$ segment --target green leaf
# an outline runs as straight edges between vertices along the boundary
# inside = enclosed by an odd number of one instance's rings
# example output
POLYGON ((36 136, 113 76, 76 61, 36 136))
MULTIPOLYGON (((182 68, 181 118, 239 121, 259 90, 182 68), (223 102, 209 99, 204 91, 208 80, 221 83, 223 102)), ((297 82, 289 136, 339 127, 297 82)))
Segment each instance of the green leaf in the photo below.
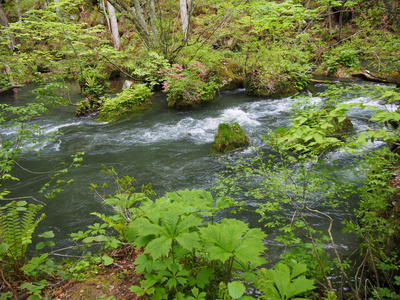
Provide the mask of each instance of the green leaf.
POLYGON ((245 286, 240 282, 239 281, 235 281, 233 282, 229 282, 228 285, 228 291, 230 296, 234 299, 238 299, 241 297, 242 297, 246 290, 245 286))
POLYGON ((220 224, 210 224, 206 227, 200 228, 201 240, 208 241, 204 244, 211 260, 218 260, 223 263, 232 257, 236 258, 247 266, 249 261, 250 264, 259 265, 260 261, 259 255, 264 251, 264 247, 262 241, 265 235, 260 229, 248 229, 248 224, 236 219, 223 219, 220 224))
POLYGON ((203 288, 209 284, 211 276, 212 278, 214 271, 214 270, 210 268, 202 268, 197 272, 196 279, 196 285, 201 288, 203 288))
POLYGON ((115 260, 107 255, 103 255, 102 258, 103 263, 106 267, 107 266, 111 265, 114 261, 115 260))
POLYGON ((199 237, 197 232, 191 232, 189 233, 185 233, 179 234, 176 239, 183 248, 190 251, 194 248, 196 248, 200 247, 199 237))
POLYGON ((146 253, 150 254, 153 258, 155 260, 162 256, 167 256, 169 253, 171 249, 172 239, 164 236, 157 238, 148 243, 146 247, 145 248, 145 253, 146 253))
POLYGON ((291 277, 294 278, 298 276, 303 273, 305 273, 308 269, 306 265, 301 263, 298 263, 294 265, 292 270, 291 277))
POLYGON ((279 263, 275 268, 275 270, 270 270, 266 271, 271 274, 271 278, 273 278, 275 284, 281 296, 283 297, 289 289, 290 282, 291 276, 289 267, 287 265, 279 263))
POLYGON ((219 209, 218 210, 227 208, 231 206, 232 205, 230 197, 218 197, 216 201, 215 209, 219 209))
POLYGON ((49 231, 45 232, 43 234, 39 235, 39 237, 48 238, 54 238, 54 236, 55 236, 53 231, 49 231))
POLYGON ((46 245, 46 243, 44 242, 40 242, 36 245, 36 249, 39 250, 43 249, 46 245))
POLYGON ((153 264, 154 262, 152 258, 145 254, 142 254, 138 256, 134 263, 137 267, 136 271, 138 272, 136 273, 142 273, 146 270, 149 274, 153 269, 153 264))
POLYGON ((308 279, 303 275, 299 277, 295 279, 294 279, 286 293, 287 298, 290 298, 301 293, 312 290, 315 288, 314 284, 314 280, 308 279))
POLYGON ((10 247, 10 245, 6 243, 5 244, 4 242, 0 244, 0 255, 3 255, 10 247))
POLYGON ((132 292, 135 293, 140 296, 144 295, 145 294, 145 290, 142 288, 138 286, 134 286, 136 285, 132 286, 128 289, 132 292))

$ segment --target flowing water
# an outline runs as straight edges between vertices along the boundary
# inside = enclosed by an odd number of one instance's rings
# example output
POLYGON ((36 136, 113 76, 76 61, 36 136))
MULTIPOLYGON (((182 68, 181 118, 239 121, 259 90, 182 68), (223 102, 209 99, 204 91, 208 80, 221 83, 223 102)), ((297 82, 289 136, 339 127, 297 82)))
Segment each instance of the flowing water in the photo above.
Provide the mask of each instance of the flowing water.
MULTIPOLYGON (((43 211, 48 216, 39 226, 37 233, 52 229, 56 236, 55 242, 59 248, 71 245, 68 234, 82 230, 88 225, 100 221, 91 212, 111 212, 109 208, 103 206, 89 189, 90 183, 112 182, 101 174, 101 164, 114 168, 120 176, 127 175, 135 177, 139 185, 151 183, 156 193, 161 196, 167 191, 198 188, 209 189, 213 186, 217 173, 223 171, 227 162, 233 163, 238 157, 251 155, 251 150, 246 149, 224 154, 215 154, 210 151, 219 122, 234 121, 239 123, 249 137, 253 146, 263 146, 259 135, 265 134, 268 128, 272 129, 289 126, 289 111, 293 98, 270 99, 246 96, 244 89, 231 92, 222 92, 217 100, 201 108, 179 111, 167 108, 164 94, 153 97, 156 105, 154 110, 113 123, 105 123, 97 121, 92 117, 74 117, 74 107, 58 107, 34 121, 47 132, 58 130, 63 134, 56 137, 55 141, 46 142, 41 156, 37 158, 35 152, 23 153, 18 161, 21 166, 37 173, 33 174, 15 167, 14 174, 22 180, 9 186, 16 196, 36 195, 37 190, 50 178, 51 174, 36 174, 57 168, 60 161, 66 160, 77 151, 85 152, 84 159, 81 167, 72 170, 64 178, 73 178, 74 182, 56 198, 48 201, 43 211)), ((357 246, 357 239, 341 233, 341 226, 336 226, 335 230, 336 240, 343 254, 351 253, 357 246)), ((1 94, 0 103, 22 104, 35 98, 32 92, 33 85, 20 89, 18 101, 9 94, 1 94)), ((273 236, 268 236, 268 261, 279 256, 279 245, 273 241, 273 236)), ((341 152, 335 152, 330 155, 329 160, 338 160, 344 166, 352 160, 354 156, 341 152)), ((258 226, 256 213, 245 211, 235 216, 254 226, 258 226)), ((337 225, 343 219, 352 216, 346 211, 328 210, 330 214, 338 220, 337 225)), ((354 120, 356 129, 361 129, 367 125, 362 121, 354 120)), ((72 89, 71 94, 72 100, 80 99, 78 93, 72 89)), ((365 101, 364 97, 355 99, 351 97, 342 101, 365 101)), ((380 147, 380 142, 367 146, 371 149, 380 147)), ((250 206, 256 203, 251 199, 245 199, 250 206)), ((314 89, 322 89, 324 85, 315 85, 314 89)), ((353 116, 366 112, 354 111, 353 116)), ((316 217, 315 222, 322 222, 316 217)), ((315 102, 321 100, 314 97, 315 102)), ((231 215, 227 213, 221 217, 231 215)))

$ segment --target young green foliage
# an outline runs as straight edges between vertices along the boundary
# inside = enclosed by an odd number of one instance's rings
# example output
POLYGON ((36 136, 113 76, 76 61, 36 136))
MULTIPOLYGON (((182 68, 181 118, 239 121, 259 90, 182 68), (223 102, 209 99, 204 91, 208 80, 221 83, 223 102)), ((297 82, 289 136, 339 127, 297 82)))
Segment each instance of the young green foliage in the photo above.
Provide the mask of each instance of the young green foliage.
POLYGON ((126 240, 126 232, 128 224, 145 213, 146 209, 151 206, 153 202, 151 200, 148 196, 154 196, 155 194, 152 190, 151 184, 141 186, 142 193, 135 192, 134 184, 135 178, 129 176, 119 177, 114 169, 115 168, 108 168, 104 165, 102 165, 102 173, 111 177, 116 185, 116 189, 110 196, 108 193, 108 184, 104 183, 102 187, 104 189, 103 193, 100 193, 100 187, 96 184, 91 184, 90 190, 95 193, 97 197, 101 199, 103 204, 110 206, 114 209, 115 214, 111 216, 107 216, 96 212, 92 213, 108 224, 108 226, 113 228, 119 234, 121 239, 126 240))
POLYGON ((286 264, 278 263, 273 269, 267 270, 263 268, 258 273, 258 277, 255 285, 265 294, 260 298, 262 299, 285 300, 290 299, 305 300, 310 298, 302 297, 300 296, 305 292, 310 291, 315 288, 313 280, 308 279, 303 275, 301 275, 307 271, 307 266, 303 264, 295 264, 291 270, 286 264))
POLYGON ((262 243, 266 236, 267 235, 258 228, 249 229, 248 225, 240 220, 230 219, 223 219, 220 224, 210 224, 207 226, 199 229, 200 237, 203 242, 206 251, 210 260, 216 260, 226 265, 227 275, 226 282, 230 281, 230 276, 234 274, 231 272, 235 269, 250 272, 266 262, 266 259, 260 257, 265 249, 262 243))

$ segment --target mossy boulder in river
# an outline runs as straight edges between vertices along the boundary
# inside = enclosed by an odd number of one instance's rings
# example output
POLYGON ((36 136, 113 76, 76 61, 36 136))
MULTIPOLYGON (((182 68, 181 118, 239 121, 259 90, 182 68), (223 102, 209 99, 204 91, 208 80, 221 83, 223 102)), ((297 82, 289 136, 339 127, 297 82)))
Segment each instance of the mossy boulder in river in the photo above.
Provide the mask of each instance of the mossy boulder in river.
POLYGON ((256 96, 275 97, 287 97, 292 95, 300 91, 304 87, 307 82, 306 78, 296 78, 288 74, 281 73, 274 70, 265 70, 262 68, 253 67, 251 71, 246 73, 244 80, 244 85, 247 94, 256 96))
POLYGON ((130 87, 119 93, 113 98, 107 98, 103 101, 98 118, 103 121, 112 121, 120 118, 126 116, 148 109, 153 106, 150 97, 153 94, 149 87, 144 84, 139 84, 130 87))
POLYGON ((243 68, 235 62, 225 59, 218 62, 214 70, 215 74, 218 79, 218 82, 220 86, 219 89, 220 91, 229 90, 234 90, 243 87, 243 82, 244 78, 243 73, 243 68))
POLYGON ((245 147, 249 145, 249 140, 243 130, 238 123, 223 123, 219 124, 217 133, 215 137, 213 148, 215 150, 223 153, 227 151, 233 150, 237 148, 245 147))
POLYGON ((100 107, 101 107, 102 101, 94 96, 88 96, 83 100, 78 103, 78 107, 75 113, 77 117, 78 116, 82 116, 90 114, 97 113, 98 112, 100 107))

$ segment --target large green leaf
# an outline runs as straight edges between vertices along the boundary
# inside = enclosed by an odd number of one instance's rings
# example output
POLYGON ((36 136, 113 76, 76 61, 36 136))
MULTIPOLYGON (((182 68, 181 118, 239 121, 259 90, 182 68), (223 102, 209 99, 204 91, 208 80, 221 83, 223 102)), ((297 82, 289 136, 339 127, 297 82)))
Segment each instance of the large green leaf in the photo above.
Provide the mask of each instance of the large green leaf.
POLYGON ((150 254, 153 258, 155 260, 162 256, 167 256, 169 253, 171 249, 172 239, 168 237, 164 236, 159 237, 153 240, 148 243, 145 249, 145 253, 146 253, 150 254))
POLYGON ((257 229, 248 229, 248 224, 236 219, 223 219, 220 224, 210 224, 206 227, 199 229, 201 235, 201 239, 205 241, 205 248, 211 259, 224 262, 232 257, 243 262, 243 265, 255 262, 258 266, 260 262, 259 255, 264 251, 264 247, 262 241, 266 235, 261 230, 257 229))
POLYGON ((246 290, 246 287, 240 282, 238 281, 228 282, 228 291, 230 296, 234 299, 238 299, 241 297, 242 297, 246 290))
POLYGON ((194 248, 198 248, 200 247, 200 243, 198 233, 196 232, 193 232, 189 233, 182 233, 177 236, 176 239, 182 247, 186 249, 187 250, 191 250, 194 248))
POLYGON ((312 290, 315 288, 314 284, 314 280, 308 279, 303 275, 295 279, 294 279, 290 285, 289 290, 286 291, 286 296, 288 299, 292 297, 300 294, 304 292, 312 290))

